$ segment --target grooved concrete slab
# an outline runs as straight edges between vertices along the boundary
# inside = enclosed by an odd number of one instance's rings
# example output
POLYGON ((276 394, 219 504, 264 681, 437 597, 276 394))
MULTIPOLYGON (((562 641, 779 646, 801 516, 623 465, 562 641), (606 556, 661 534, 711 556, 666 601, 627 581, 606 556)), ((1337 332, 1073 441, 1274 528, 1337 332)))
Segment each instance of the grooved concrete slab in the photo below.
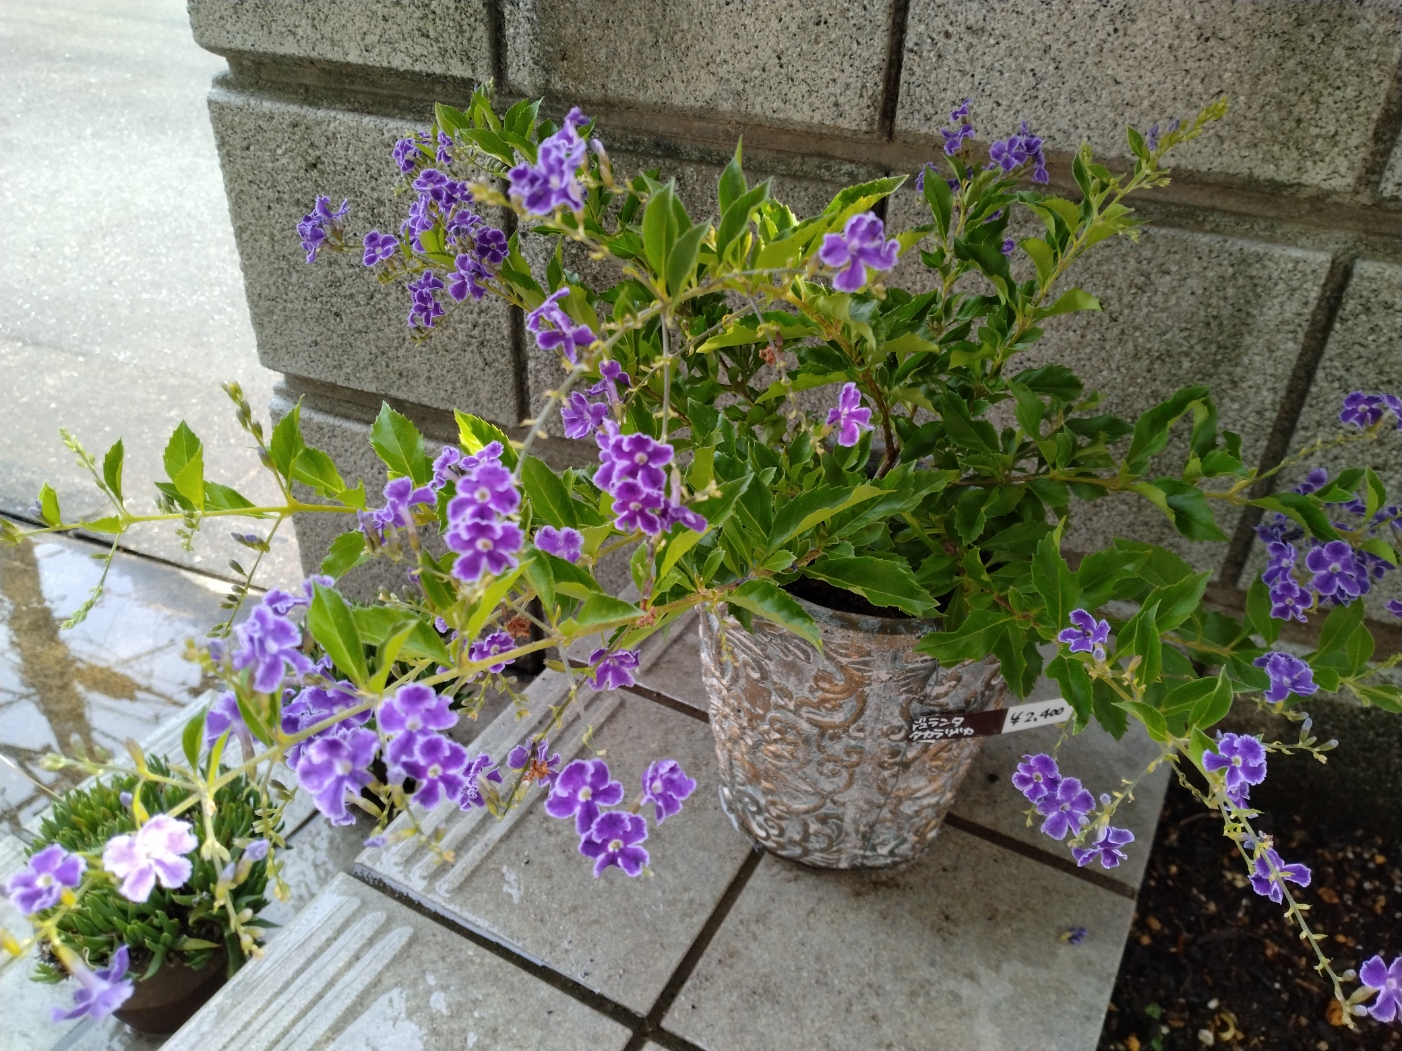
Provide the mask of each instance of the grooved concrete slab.
POLYGON ((1216 129, 1174 155, 1176 164, 1202 172, 1351 191, 1372 153, 1374 127, 1387 106, 1388 86, 1402 54, 1402 11, 1394 4, 1361 4, 1335 0, 1283 6, 1266 0, 1226 3, 1184 3, 1173 0, 1067 0, 1052 5, 1031 0, 911 0, 896 131, 935 135, 955 102, 974 96, 973 122, 984 142, 1007 136, 1023 118, 1055 149, 1073 151, 1084 138, 1105 155, 1126 157, 1125 124, 1147 129, 1153 122, 1189 117, 1225 91, 1232 111, 1216 129))
POLYGON ((495 300, 471 301, 441 320, 435 337, 422 345, 411 342, 406 322, 410 298, 402 286, 379 286, 355 254, 324 253, 315 265, 307 265, 294 228, 320 194, 352 200, 349 229, 357 236, 372 228, 396 233, 410 202, 394 193, 402 178, 390 155, 393 143, 411 129, 431 123, 431 107, 424 105, 421 120, 395 119, 279 101, 215 85, 209 103, 260 360, 270 368, 384 396, 396 397, 440 408, 456 408, 508 424, 517 422, 515 372, 506 306, 495 300))
POLYGON ((749 0, 742 4, 682 0, 641 18, 643 11, 604 0, 524 0, 503 5, 508 83, 528 97, 544 93, 568 100, 608 99, 790 125, 823 125, 854 131, 875 131, 880 108, 891 0, 795 5, 785 0, 749 0))
MULTIPOLYGON (((651 832, 646 845, 652 855, 651 874, 631 880, 615 869, 595 880, 591 862, 577 853, 578 838, 571 822, 552 819, 541 809, 541 794, 499 823, 481 810, 466 814, 448 806, 426 816, 425 827, 444 830, 443 847, 456 853, 453 864, 436 866, 428 850, 411 841, 365 852, 356 867, 365 877, 402 891, 432 909, 479 930, 642 1015, 649 1010, 751 849, 748 841, 734 831, 715 797, 716 763, 712 737, 707 725, 632 695, 613 692, 589 699, 583 720, 571 714, 553 742, 565 761, 593 754, 581 741, 587 725, 592 727, 592 749, 602 751, 615 778, 624 784, 629 802, 638 797, 641 773, 653 759, 676 758, 701 786, 682 812, 651 832)), ((496 757, 535 730, 536 720, 516 721, 507 712, 476 743, 496 757)), ((551 672, 530 687, 531 710, 539 715, 564 696, 560 677, 551 672)))
POLYGON ((430 1051, 482 1047, 622 1048, 630 1035, 625 1028, 419 914, 343 874, 336 877, 268 950, 265 960, 242 970, 164 1046, 170 1051, 309 1051, 320 1048, 416 1049, 430 1051))
POLYGON ((820 872, 766 855, 662 1023, 665 1028, 708 1049, 836 1048, 1047 1049, 1091 1049, 1096 1043, 1134 905, 1129 900, 947 827, 925 856, 906 866, 875 872, 820 872), (1085 926, 1089 933, 1081 945, 1070 945, 1059 938, 1071 926, 1085 926))

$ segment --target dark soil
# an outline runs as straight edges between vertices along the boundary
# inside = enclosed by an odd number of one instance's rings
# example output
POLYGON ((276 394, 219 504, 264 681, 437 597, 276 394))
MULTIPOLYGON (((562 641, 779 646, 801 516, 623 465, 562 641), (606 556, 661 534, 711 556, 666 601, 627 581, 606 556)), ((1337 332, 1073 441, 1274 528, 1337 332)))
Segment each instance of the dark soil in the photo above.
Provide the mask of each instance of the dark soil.
MULTIPOLYGON (((1100 1039, 1099 1051, 1171 1051, 1214 1047, 1270 1049, 1402 1051, 1402 1029, 1359 1018, 1357 1032, 1332 1023, 1340 1018, 1327 981, 1315 973, 1295 930, 1284 921, 1280 907, 1253 893, 1244 879, 1244 865, 1232 844, 1222 836, 1217 818, 1174 781, 1170 786, 1129 938, 1100 1039)), ((1298 897, 1311 905, 1310 926, 1329 935, 1325 949, 1336 970, 1354 967, 1377 952, 1390 961, 1402 951, 1402 845, 1366 830, 1338 831, 1338 816, 1330 827, 1274 813, 1264 813, 1258 827, 1275 834, 1278 849, 1287 860, 1309 865, 1314 881, 1298 897)))

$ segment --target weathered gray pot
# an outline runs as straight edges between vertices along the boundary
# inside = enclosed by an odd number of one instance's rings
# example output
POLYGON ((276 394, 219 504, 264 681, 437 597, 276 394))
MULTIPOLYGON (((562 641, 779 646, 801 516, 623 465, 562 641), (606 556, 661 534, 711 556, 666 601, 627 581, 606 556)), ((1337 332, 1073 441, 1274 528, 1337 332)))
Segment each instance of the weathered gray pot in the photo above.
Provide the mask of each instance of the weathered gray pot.
POLYGON ((907 742, 912 716, 934 712, 974 712, 1002 706, 1006 690, 994 658, 947 668, 913 650, 920 636, 937 628, 931 621, 860 616, 828 609, 797 599, 821 626, 823 654, 803 639, 757 616, 752 635, 731 618, 708 614, 701 619, 701 659, 720 767, 720 800, 737 828, 777 855, 822 868, 883 867, 916 858, 934 838, 982 741, 978 738, 924 743, 907 742))

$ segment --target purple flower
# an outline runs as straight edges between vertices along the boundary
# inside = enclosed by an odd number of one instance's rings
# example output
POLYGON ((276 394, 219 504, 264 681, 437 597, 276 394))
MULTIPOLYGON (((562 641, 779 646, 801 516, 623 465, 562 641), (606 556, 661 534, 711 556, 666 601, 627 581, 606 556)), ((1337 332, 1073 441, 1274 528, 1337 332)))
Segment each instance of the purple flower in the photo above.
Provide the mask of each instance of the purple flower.
POLYGON ((553 787, 543 806, 550 816, 561 819, 574 816, 578 833, 583 837, 587 834, 601 813, 601 807, 616 805, 624 799, 624 789, 621 782, 611 780, 608 765, 601 759, 573 760, 555 777, 553 787))
POLYGON ((1070 652, 1091 652, 1097 661, 1104 659, 1110 628, 1108 621, 1098 620, 1089 612, 1083 609, 1076 609, 1071 612, 1069 618, 1073 626, 1062 630, 1057 637, 1058 641, 1067 645, 1070 652))
POLYGON ((673 447, 640 433, 617 435, 607 427, 595 437, 600 450, 601 466, 593 476, 594 485, 611 492, 620 481, 636 481, 645 488, 662 492, 666 483, 666 475, 663 468, 672 461, 674 454, 673 447))
POLYGON ((697 782, 688 776, 680 765, 672 758, 653 762, 642 776, 643 802, 651 802, 654 806, 655 820, 660 825, 666 818, 679 812, 683 801, 689 797, 696 788, 697 782))
POLYGON ((870 409, 861 407, 861 394, 855 383, 847 381, 840 390, 837 406, 828 411, 827 424, 838 428, 837 442, 841 446, 850 447, 857 443, 862 432, 873 430, 870 421, 872 413, 870 409))
POLYGON ((1262 572, 1262 581, 1268 585, 1274 585, 1284 580, 1290 579, 1298 554, 1293 545, 1283 541, 1271 540, 1266 546, 1268 561, 1266 569, 1262 572))
POLYGON ((455 260, 456 269, 448 275, 447 292, 456 301, 461 302, 470 294, 475 300, 481 300, 486 293, 487 289, 483 282, 489 279, 492 275, 477 258, 469 254, 458 254, 455 260))
POLYGON ((649 860, 648 852, 638 844, 646 840, 648 833, 645 819, 638 815, 619 811, 610 811, 600 815, 581 840, 579 850, 584 856, 595 858, 594 877, 599 877, 610 866, 617 865, 630 877, 637 877, 649 860))
POLYGON ((408 282, 407 287, 412 295, 412 303, 407 324, 412 328, 431 329, 437 318, 443 316, 445 311, 432 293, 445 288, 444 284, 432 270, 424 270, 417 279, 408 282))
POLYGON ((1264 694, 1265 699, 1272 702, 1283 702, 1291 693, 1301 697, 1312 695, 1319 688, 1312 680, 1312 670, 1309 664, 1287 653, 1272 650, 1253 661, 1253 665, 1265 669, 1271 683, 1264 694))
POLYGON ((520 504, 520 495, 511 472, 496 461, 477 464, 457 482, 457 495, 448 505, 447 513, 450 524, 465 520, 483 520, 499 515, 508 515, 514 512, 520 504))
POLYGON ((1395 616, 1402 617, 1402 600, 1395 600, 1389 600, 1385 603, 1385 607, 1389 613, 1395 616))
POLYGON ((1203 769, 1213 772, 1225 769, 1225 786, 1228 799, 1236 806, 1244 806, 1248 797, 1250 786, 1260 784, 1266 776, 1266 752, 1258 737, 1219 732, 1216 750, 1203 752, 1203 769))
POLYGON ((1054 793, 1062 780, 1062 776, 1054 759, 1047 754, 1023 755, 1023 760, 1017 767, 1011 779, 1013 785, 1031 802, 1035 804, 1049 793, 1054 793))
POLYGON ((856 292, 867 282, 867 268, 878 271, 890 271, 896 264, 899 252, 899 243, 896 239, 884 240, 884 222, 874 213, 869 211, 851 217, 847 222, 841 235, 831 233, 826 234, 818 255, 823 264, 839 269, 833 280, 833 288, 842 292, 856 292))
POLYGON ((640 660, 638 651, 620 650, 611 653, 604 647, 591 652, 588 663, 594 670, 590 682, 595 690, 612 690, 636 685, 633 672, 639 668, 640 660))
POLYGON ((1378 992, 1377 998, 1368 1009, 1368 1014, 1378 1022, 1391 1023, 1402 1013, 1402 956, 1395 957, 1390 965, 1386 964, 1381 955, 1375 955, 1362 964, 1359 970, 1359 979, 1361 984, 1378 992))
POLYGON ((601 379, 585 392, 591 396, 606 395, 610 403, 619 403, 618 387, 621 383, 625 388, 631 385, 631 379, 628 373, 624 372, 618 362, 611 359, 604 359, 598 366, 601 379))
POLYGON ((1305 566, 1315 574, 1309 585, 1322 596, 1335 598, 1342 603, 1366 593, 1371 588, 1366 567, 1357 559, 1351 546, 1346 541, 1336 540, 1314 548, 1306 555, 1305 566))
POLYGON ((578 563, 582 553, 583 538, 581 533, 570 527, 556 528, 545 524, 535 534, 534 543, 537 549, 565 560, 571 563, 578 563))
POLYGON ((465 583, 475 583, 485 573, 497 575, 514 568, 519 564, 516 554, 522 546, 523 537, 520 529, 514 523, 466 518, 452 524, 444 536, 445 546, 461 555, 453 564, 453 575, 465 583))
POLYGON ((370 783, 372 779, 367 770, 379 746, 379 737, 369 730, 357 729, 335 736, 327 736, 310 741, 302 751, 296 770, 300 783, 312 796, 318 810, 334 825, 342 826, 354 823, 355 819, 346 806, 346 792, 358 792, 361 787, 370 783))
POLYGON ((1328 481, 1329 476, 1328 470, 1322 467, 1317 467, 1310 470, 1302 481, 1291 490, 1305 496, 1322 488, 1328 481))
POLYGON ((458 800, 467 786, 466 771, 469 755, 464 747, 437 733, 416 735, 415 746, 412 754, 400 757, 399 764, 403 771, 417 782, 412 802, 426 809, 432 809, 445 799, 458 800))
POLYGON ((376 230, 371 230, 365 236, 363 242, 363 264, 368 267, 392 258, 399 243, 399 239, 390 234, 383 234, 376 230))
MULTIPOLYGON (((469 658, 474 661, 482 660, 509 651, 515 647, 515 641, 511 635, 503 631, 497 631, 483 639, 472 644, 469 650, 469 658)), ((492 673, 497 673, 501 671, 509 664, 514 663, 514 659, 490 665, 488 671, 492 673)))
POLYGON ((503 780, 498 769, 487 769, 493 765, 490 756, 484 752, 470 760, 462 772, 464 784, 456 799, 460 809, 466 811, 485 806, 486 801, 479 784, 479 778, 485 776, 487 780, 499 783, 503 780))
POLYGON ((581 439, 595 433, 609 414, 608 404, 601 402, 592 402, 579 391, 573 391, 569 400, 560 410, 566 437, 573 439, 581 439))
POLYGON ((373 541, 382 541, 389 530, 397 528, 410 528, 413 524, 413 506, 433 507, 436 502, 436 494, 430 486, 416 487, 408 476, 393 479, 386 484, 383 491, 385 504, 382 508, 368 512, 360 512, 360 525, 367 538, 373 541))
POLYGON ((648 488, 640 482, 629 479, 623 479, 614 483, 611 490, 616 527, 625 532, 641 531, 648 535, 656 535, 662 531, 663 523, 661 512, 665 504, 665 496, 661 490, 648 488))
POLYGON ((1293 619, 1303 623, 1307 621, 1306 611, 1313 605, 1312 593, 1302 587, 1293 579, 1286 579, 1268 589, 1271 605, 1270 616, 1275 619, 1288 620, 1293 619))
POLYGON ((71 967, 72 976, 81 984, 74 996, 74 1007, 66 1011, 56 1006, 51 1008, 51 1021, 57 1022, 86 1017, 98 1020, 108 1017, 134 994, 134 982, 124 978, 129 965, 129 949, 123 944, 115 950, 107 967, 96 971, 90 970, 79 957, 71 967))
POLYGON ((993 142, 990 147, 991 167, 995 167, 1006 173, 1014 170, 1030 160, 1034 165, 1033 182, 1046 184, 1049 180, 1043 148, 1043 140, 1031 132, 1026 121, 1021 121, 1018 133, 1006 139, 993 142))
POLYGON ((1003 241, 1001 245, 1001 253, 1006 256, 1010 256, 1014 251, 1016 247, 1016 243, 1013 239, 1009 238, 1003 241))
POLYGON ((329 236, 335 235, 338 240, 343 230, 344 220, 349 210, 349 200, 343 200, 341 207, 337 210, 331 209, 330 200, 327 196, 318 196, 312 210, 303 217, 297 228, 303 250, 307 253, 306 262, 313 263, 320 248, 329 236))
POLYGON ((705 533, 709 526, 708 520, 697 512, 681 504, 674 499, 665 506, 662 516, 662 530, 670 529, 673 525, 680 524, 685 528, 700 533, 705 533))
POLYGON ((253 666, 252 685, 257 692, 271 693, 280 688, 284 677, 284 665, 291 666, 294 672, 305 673, 312 669, 312 663, 298 648, 301 642, 301 632, 290 620, 278 616, 266 606, 260 605, 254 609, 246 621, 234 631, 240 647, 233 657, 232 667, 237 671, 253 666))
POLYGON ((459 718, 450 710, 450 698, 439 695, 428 685, 413 683, 399 688, 394 695, 382 702, 378 715, 378 726, 389 735, 426 730, 443 730, 453 727, 459 718))
POLYGON ((549 754, 548 739, 542 739, 534 746, 534 754, 528 745, 517 745, 508 754, 506 765, 509 769, 517 770, 526 769, 525 781, 547 786, 551 785, 551 780, 556 776, 561 759, 559 753, 549 754))
POLYGON ((1361 428, 1369 427, 1382 419, 1385 410, 1382 396, 1377 394, 1367 394, 1355 391, 1345 396, 1339 418, 1342 423, 1355 425, 1361 428))
POLYGON ((1083 943, 1088 934, 1087 928, 1078 925, 1065 929, 1058 939, 1072 945, 1079 945, 1083 943))
POLYGON ((577 171, 585 159, 587 147, 576 131, 578 125, 588 124, 588 120, 576 107, 567 115, 562 128, 539 144, 536 164, 522 163, 509 171, 509 195, 529 213, 535 215, 549 215, 562 205, 577 213, 583 210, 582 189, 576 177, 577 171))
POLYGON ((500 229, 493 227, 485 227, 476 234, 474 247, 477 257, 483 264, 494 266, 501 264, 506 258, 509 252, 509 243, 506 234, 500 229))
POLYGON ((1057 840, 1063 840, 1068 833, 1078 832, 1085 822, 1085 817, 1094 806, 1095 801, 1091 793, 1083 788, 1079 779, 1069 777, 1063 779, 1053 791, 1047 793, 1036 802, 1036 810, 1046 818, 1039 830, 1057 840))
POLYGON ((246 742, 245 747, 246 751, 251 751, 252 745, 251 734, 239 711, 236 696, 233 692, 223 692, 213 703, 206 714, 204 726, 204 744, 207 748, 212 746, 224 733, 229 732, 246 742))
POLYGON ((416 166, 421 155, 416 142, 414 138, 405 138, 397 141, 393 147, 392 154, 395 162, 400 171, 406 174, 412 172, 416 166))
POLYGON ((1078 865, 1083 867, 1093 860, 1099 859, 1103 867, 1108 869, 1116 867, 1128 857, 1120 848, 1134 841, 1135 837, 1131 830, 1107 826, 1097 834, 1092 846, 1083 848, 1072 848, 1072 854, 1078 865))
MULTIPOLYGON (((283 732, 290 735, 296 734, 358 704, 359 700, 351 683, 341 682, 330 688, 312 687, 305 689, 293 700, 283 706, 280 721, 283 732)), ((334 735, 348 728, 363 725, 370 719, 370 711, 362 711, 333 724, 314 737, 299 742, 288 749, 285 759, 287 765, 295 770, 305 747, 317 737, 334 735)))
POLYGON ((534 335, 538 347, 545 351, 559 350, 572 365, 577 363, 577 350, 593 343, 597 337, 588 326, 574 322, 560 305, 561 300, 570 293, 567 285, 555 291, 539 306, 526 315, 526 329, 534 335))
POLYGON ((156 814, 133 834, 118 835, 109 840, 103 851, 103 867, 121 882, 119 889, 123 896, 134 902, 146 902, 157 880, 166 889, 179 889, 190 877, 193 865, 185 856, 197 847, 198 843, 189 823, 177 820, 165 814, 156 814))
POLYGON ((1254 870, 1249 877, 1253 890, 1259 895, 1268 897, 1272 901, 1278 904, 1283 901, 1283 883, 1288 880, 1307 887, 1311 880, 1311 873, 1308 867, 1302 864, 1285 864, 1274 849, 1267 848, 1262 855, 1257 857, 1254 864, 1254 870))
POLYGON ((252 862, 264 860, 269 853, 270 845, 268 839, 261 838, 251 841, 244 849, 242 858, 252 862))
POLYGON ((61 899, 63 887, 78 888, 88 863, 82 856, 68 853, 60 844, 52 844, 32 856, 24 869, 10 878, 5 885, 5 892, 12 906, 25 915, 32 915, 57 905, 61 899))

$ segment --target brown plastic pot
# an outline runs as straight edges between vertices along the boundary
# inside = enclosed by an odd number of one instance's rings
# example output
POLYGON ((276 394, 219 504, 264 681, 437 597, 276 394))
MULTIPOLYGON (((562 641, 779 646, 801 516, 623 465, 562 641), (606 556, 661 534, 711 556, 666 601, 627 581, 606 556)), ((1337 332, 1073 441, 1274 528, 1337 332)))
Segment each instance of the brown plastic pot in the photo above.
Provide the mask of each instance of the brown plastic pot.
POLYGON ((214 951, 203 968, 196 970, 189 967, 181 960, 167 959, 150 978, 136 981, 134 995, 114 1012, 117 1018, 142 1033, 159 1035, 173 1033, 222 987, 227 979, 227 953, 222 947, 214 951))

